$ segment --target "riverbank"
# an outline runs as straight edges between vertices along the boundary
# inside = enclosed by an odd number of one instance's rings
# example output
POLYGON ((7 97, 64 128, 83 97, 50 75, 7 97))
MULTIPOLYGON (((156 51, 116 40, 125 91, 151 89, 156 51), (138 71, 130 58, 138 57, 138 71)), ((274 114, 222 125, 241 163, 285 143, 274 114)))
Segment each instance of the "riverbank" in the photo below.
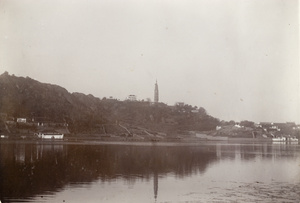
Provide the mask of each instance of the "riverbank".
POLYGON ((191 138, 182 138, 174 137, 163 139, 140 139, 132 137, 125 137, 111 136, 113 137, 107 136, 100 136, 96 137, 92 136, 68 136, 63 139, 39 139, 35 137, 17 138, 10 139, 12 138, 5 138, 0 139, 0 142, 8 142, 21 141, 27 143, 35 142, 42 143, 64 143, 62 144, 68 143, 72 144, 81 143, 99 144, 100 143, 127 143, 125 144, 131 143, 135 145, 139 144, 144 145, 145 143, 154 144, 158 143, 161 144, 173 143, 182 144, 207 144, 211 143, 230 144, 257 144, 261 143, 278 144, 300 144, 297 142, 275 142, 270 138, 228 138, 225 140, 224 138, 220 139, 215 138, 215 139, 191 138))

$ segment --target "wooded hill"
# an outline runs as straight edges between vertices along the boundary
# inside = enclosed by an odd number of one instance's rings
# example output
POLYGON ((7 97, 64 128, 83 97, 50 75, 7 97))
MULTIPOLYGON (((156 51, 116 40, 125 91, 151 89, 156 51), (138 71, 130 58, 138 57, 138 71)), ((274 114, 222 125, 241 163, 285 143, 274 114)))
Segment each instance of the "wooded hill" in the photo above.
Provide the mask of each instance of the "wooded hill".
POLYGON ((94 134, 113 133, 117 131, 113 126, 120 124, 133 129, 136 128, 157 132, 162 132, 167 134, 180 133, 191 130, 195 130, 202 131, 215 129, 219 124, 219 120, 207 114, 204 108, 193 107, 190 105, 182 105, 169 106, 163 103, 153 103, 141 101, 120 101, 115 99, 97 98, 92 95, 87 95, 80 93, 71 93, 59 86, 51 84, 42 83, 27 77, 17 77, 6 72, 0 75, 0 111, 1 115, 0 132, 4 132, 8 133, 5 124, 8 121, 16 121, 17 118, 26 118, 28 123, 40 120, 46 121, 50 123, 66 123, 71 134, 90 133, 94 134))

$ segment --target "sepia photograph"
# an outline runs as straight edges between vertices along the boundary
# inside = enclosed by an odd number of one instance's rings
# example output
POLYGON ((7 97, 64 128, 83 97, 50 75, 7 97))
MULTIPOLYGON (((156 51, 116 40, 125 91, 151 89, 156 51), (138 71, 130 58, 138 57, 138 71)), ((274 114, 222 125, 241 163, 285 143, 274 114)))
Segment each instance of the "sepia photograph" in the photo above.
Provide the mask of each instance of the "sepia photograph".
POLYGON ((0 0, 0 203, 21 202, 65 203, 126 202, 131 203, 262 202, 300 202, 300 107, 299 0, 0 0))

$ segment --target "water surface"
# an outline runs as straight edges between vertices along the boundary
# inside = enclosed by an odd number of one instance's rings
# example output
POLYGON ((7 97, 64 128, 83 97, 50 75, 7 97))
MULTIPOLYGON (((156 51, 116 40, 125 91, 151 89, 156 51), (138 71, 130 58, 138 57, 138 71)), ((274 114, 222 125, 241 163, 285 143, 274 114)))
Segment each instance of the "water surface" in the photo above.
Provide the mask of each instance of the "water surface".
POLYGON ((253 144, 205 143, 186 144, 180 143, 100 143, 86 142, 78 143, 48 142, 0 141, 0 197, 2 202, 123 202, 230 202, 234 201, 241 202, 298 202, 300 198, 300 146, 296 144, 273 144, 269 143, 253 144))

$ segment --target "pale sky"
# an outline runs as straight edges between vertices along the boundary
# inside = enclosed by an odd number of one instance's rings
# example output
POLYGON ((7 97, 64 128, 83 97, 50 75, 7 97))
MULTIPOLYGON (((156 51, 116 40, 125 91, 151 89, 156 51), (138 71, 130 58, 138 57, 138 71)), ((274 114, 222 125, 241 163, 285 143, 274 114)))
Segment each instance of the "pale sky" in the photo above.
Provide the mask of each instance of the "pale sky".
POLYGON ((30 77, 39 81, 59 85, 71 92, 80 92, 102 98, 112 96, 123 101, 128 95, 133 94, 140 100, 154 97, 154 83, 158 80, 160 101, 172 105, 176 102, 183 102, 205 108, 209 114, 222 120, 249 120, 257 122, 267 121, 274 122, 300 122, 299 17, 299 0, 93 0, 0 0, 0 74, 6 71, 17 76, 30 77))

